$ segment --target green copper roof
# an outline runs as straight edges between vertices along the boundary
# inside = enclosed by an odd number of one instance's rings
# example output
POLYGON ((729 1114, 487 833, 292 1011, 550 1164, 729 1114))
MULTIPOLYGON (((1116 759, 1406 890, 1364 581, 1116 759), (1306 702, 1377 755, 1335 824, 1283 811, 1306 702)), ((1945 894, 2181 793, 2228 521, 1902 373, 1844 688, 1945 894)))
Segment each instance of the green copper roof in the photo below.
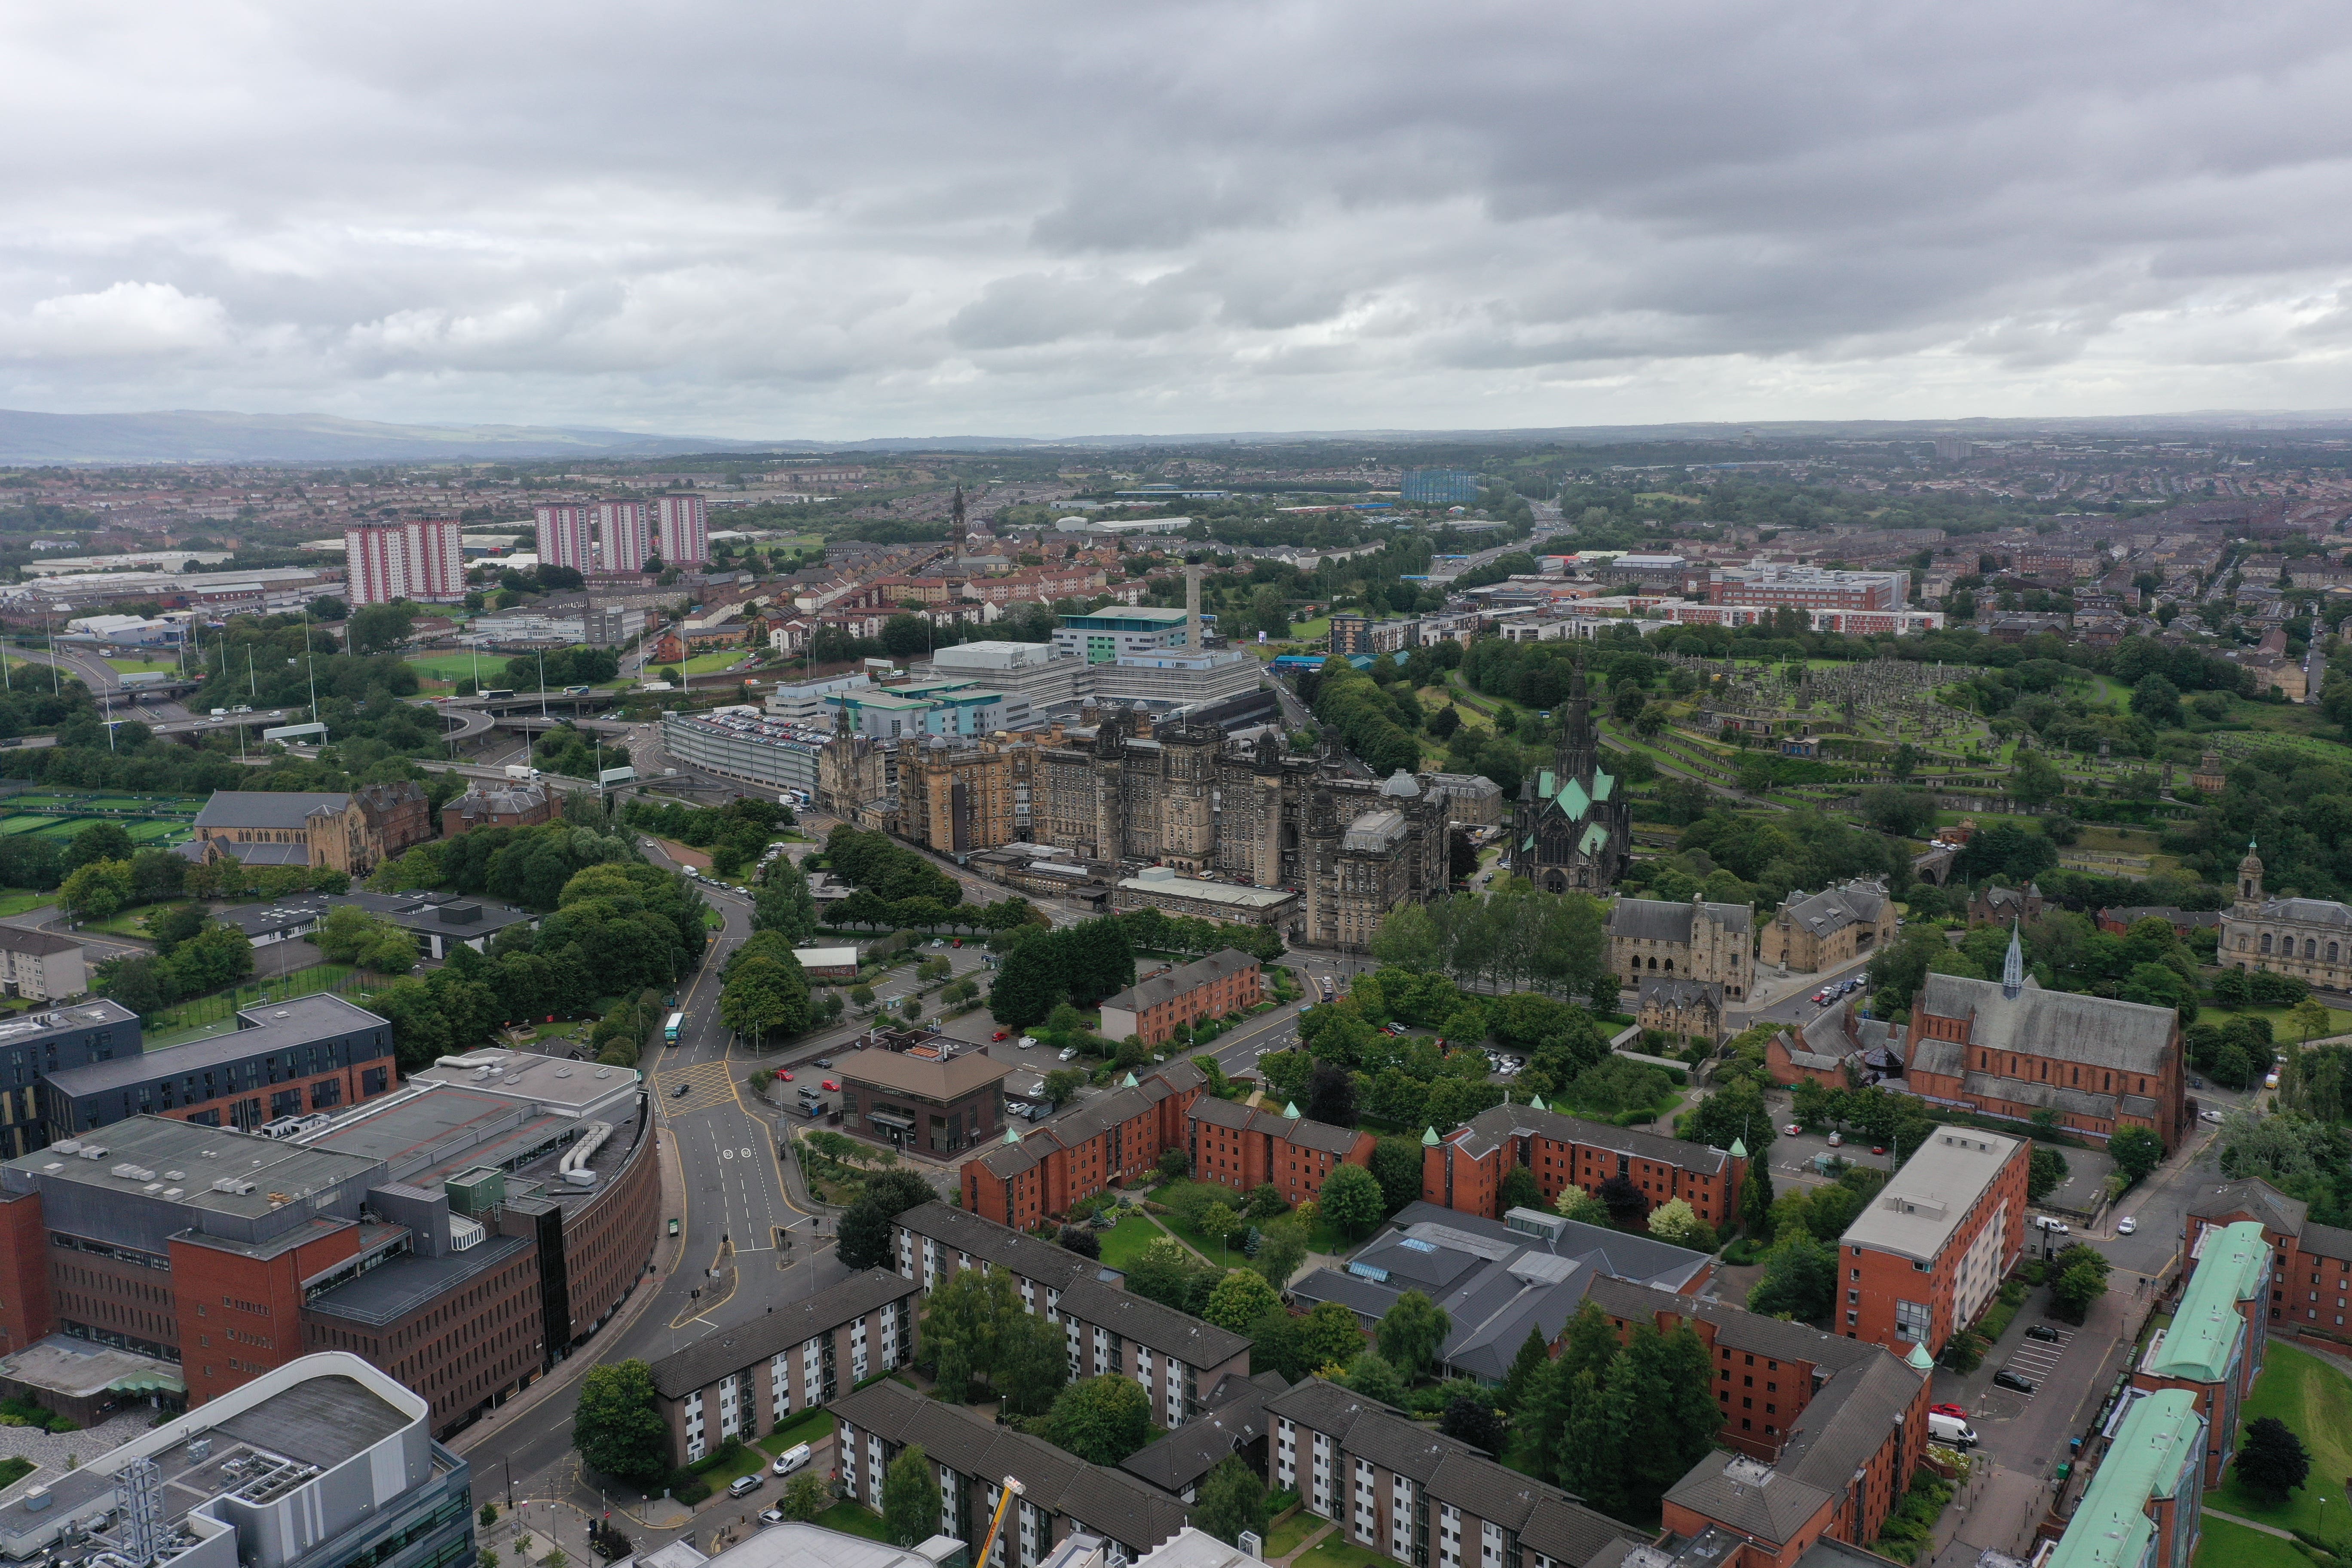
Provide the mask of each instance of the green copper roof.
POLYGON ((1139 1087, 1139 1081, 1133 1072, 1129 1071, 1122 1081, 1122 1087, 1139 1087))
POLYGON ((2245 1322, 2238 1304, 2259 1294, 2267 1274, 2269 1256, 2261 1224, 2248 1220, 2205 1232, 2202 1253, 2173 1319, 2150 1354, 2144 1369, 2155 1375, 2203 1383, 2220 1382, 2225 1375, 2245 1322))
POLYGON ((1562 784, 1558 798, 1560 807, 1571 820, 1580 820, 1591 808, 1591 799, 1578 782, 1571 778, 1562 784))
POLYGON ((1593 801, 1604 803, 1609 800, 1616 780, 1613 776, 1596 767, 1591 791, 1593 801))
POLYGON ((1535 838, 1532 834, 1526 837, 1523 847, 1524 849, 1532 850, 1535 847, 1535 838))
POLYGON ((2186 1390, 2159 1390, 2134 1403, 2045 1568, 2137 1568, 2147 1552, 2156 1526, 2147 1514, 2150 1500, 2170 1497, 2184 1465, 2200 1463, 2204 1423, 2195 1411, 2195 1396, 2186 1390))
POLYGON ((1424 1147, 1433 1147, 1437 1146, 1440 1141, 1433 1126, 1426 1128, 1422 1142, 1424 1147))
POLYGON ((1737 1138, 1727 1152, 1733 1159, 1746 1159, 1749 1156, 1743 1139, 1737 1138))
POLYGON ((1933 1359, 1925 1350, 1924 1345, 1915 1342, 1905 1359, 1906 1363, 1916 1371, 1932 1372, 1935 1363, 1933 1359))
POLYGON ((1535 1110, 1543 1110, 1549 1109, 1539 1093, 1531 1098, 1530 1108, 1535 1110))
POLYGON ((1549 769, 1540 770, 1538 784, 1537 793, 1539 799, 1549 799, 1556 794, 1557 788, 1554 773, 1549 769))
POLYGON ((1003 1141, 1006 1144, 1017 1146, 1021 1141, 1019 1133, 1008 1126, 1003 1141))
POLYGON ((1301 1119, 1301 1114, 1294 1101, 1286 1103, 1283 1114, 1286 1119, 1297 1120, 1301 1119))
POLYGON ((1580 852, 1589 856, 1594 854, 1608 844, 1610 837, 1609 830, 1602 825, 1597 822, 1588 826, 1580 844, 1580 852))

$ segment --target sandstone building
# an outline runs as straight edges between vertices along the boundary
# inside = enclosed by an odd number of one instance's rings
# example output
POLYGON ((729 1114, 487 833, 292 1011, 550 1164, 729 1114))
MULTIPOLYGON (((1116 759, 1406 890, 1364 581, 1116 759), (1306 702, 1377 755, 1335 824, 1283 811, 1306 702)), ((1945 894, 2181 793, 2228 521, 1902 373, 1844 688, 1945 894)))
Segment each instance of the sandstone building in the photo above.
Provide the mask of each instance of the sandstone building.
POLYGON ((1895 907, 1882 881, 1857 879, 1810 895, 1790 894, 1760 931, 1759 961, 1801 973, 1841 966, 1877 950, 1892 940, 1896 929, 1895 907))

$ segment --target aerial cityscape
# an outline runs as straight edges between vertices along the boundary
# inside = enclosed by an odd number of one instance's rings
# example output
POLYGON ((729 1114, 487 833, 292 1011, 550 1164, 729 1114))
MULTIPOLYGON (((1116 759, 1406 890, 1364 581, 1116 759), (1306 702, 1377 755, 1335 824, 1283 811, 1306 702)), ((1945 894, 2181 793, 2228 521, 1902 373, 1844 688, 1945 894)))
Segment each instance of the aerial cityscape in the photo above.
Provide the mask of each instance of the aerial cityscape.
POLYGON ((1076 14, 774 10, 339 16, 262 4, 12 26, 18 146, 0 313, 0 1568, 2347 1568, 2352 1545, 2352 391, 2342 367, 2338 16, 1151 6, 1076 14))

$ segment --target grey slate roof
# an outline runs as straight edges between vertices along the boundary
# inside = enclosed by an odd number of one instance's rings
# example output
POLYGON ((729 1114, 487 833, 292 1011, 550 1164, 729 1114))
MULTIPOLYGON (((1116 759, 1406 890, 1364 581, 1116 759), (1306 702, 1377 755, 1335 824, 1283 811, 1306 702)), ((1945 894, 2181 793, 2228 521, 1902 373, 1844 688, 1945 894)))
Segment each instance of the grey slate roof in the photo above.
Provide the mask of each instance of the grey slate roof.
POLYGON ((2123 1073, 2159 1075, 2177 1031, 2178 1016, 2175 1010, 2079 994, 2044 990, 2030 976, 2015 1000, 2005 997, 2000 983, 1933 973, 1926 977, 1916 1011, 1972 1021, 1967 1043, 1915 1036, 1913 1068, 1957 1078, 1974 1068, 1969 1053, 1980 1049, 2029 1053, 2123 1073))
POLYGON ((1798 1415, 1776 1468, 1798 1479, 1834 1493, 1842 1493, 1857 1469, 1874 1453, 1898 1415, 1909 1408, 1928 1375, 1912 1368, 1887 1351, 1830 1382, 1798 1415))
MULTIPOLYGON (((257 1004, 236 1015, 248 1025, 229 1033, 49 1073, 46 1079, 68 1097, 75 1098, 129 1087, 373 1029, 378 1032, 373 1042, 390 1057, 392 1047, 389 1021, 338 996, 320 992, 276 1005, 257 1004)), ((375 1060, 354 1049, 353 1061, 375 1060)))
POLYGON ((2308 1204, 2285 1194, 2261 1178, 2246 1177, 2220 1185, 2206 1195, 2193 1199, 2188 1212, 2198 1218, 2215 1218, 2242 1212, 2252 1215, 2271 1230, 2300 1237, 2305 1232, 2308 1204))
POLYGON ((1095 1260, 936 1199, 900 1213, 892 1224, 964 1254, 1057 1290, 1093 1272, 1095 1260))
POLYGON ((1855 924, 1875 924, 1882 915, 1887 899, 1885 886, 1873 880, 1861 879, 1833 886, 1815 894, 1786 900, 1775 919, 1785 918, 1817 936, 1825 936, 1855 924))
POLYGON ((1266 1134, 1276 1139, 1342 1157, 1353 1150, 1360 1134, 1354 1130, 1246 1107, 1241 1103, 1204 1096, 1193 1103, 1188 1114, 1190 1119, 1250 1132, 1266 1134))
POLYGON ((215 791, 194 821, 197 828, 307 830, 310 816, 319 813, 339 814, 348 807, 351 797, 347 793, 215 791))
POLYGON ((2302 898, 2290 898, 2265 901, 2254 915, 2248 918, 2352 930, 2352 908, 2341 902, 2302 898))
POLYGON ((1889 1353, 1874 1343, 1828 1333, 1803 1324, 1773 1318, 1720 1300, 1681 1295, 1631 1280, 1597 1279, 1587 1293, 1601 1310, 1629 1321, 1652 1321, 1662 1311, 1712 1323, 1719 1343, 1739 1351, 1842 1371, 1862 1366, 1889 1353))
POLYGON ((856 1275, 806 1300, 779 1305, 772 1312, 750 1320, 740 1328, 716 1331, 692 1345, 654 1362, 649 1369, 658 1394, 677 1399, 744 1368, 766 1363, 776 1354, 830 1330, 860 1318, 888 1302, 918 1293, 920 1284, 878 1267, 856 1275))
POLYGON ((1167 1002, 1202 984, 1258 966, 1259 961, 1240 950, 1229 947, 1201 960, 1140 982, 1104 1001, 1104 1006, 1139 1012, 1167 1002))
POLYGON ((1683 977, 1645 978, 1639 994, 1641 1004, 1645 1005, 1654 1002, 1664 1007, 1685 1007, 1702 1003, 1717 1007, 1721 1006, 1723 988, 1720 984, 1697 982, 1683 977))
POLYGON ((1775 1547, 1792 1540, 1836 1495, 1745 1455, 1712 1452, 1665 1493, 1666 1501, 1687 1509, 1775 1547))
POLYGON ((1595 1568, 1622 1560, 1622 1552, 1604 1556, 1612 1546, 1642 1543, 1643 1536, 1573 1500, 1569 1495, 1497 1463, 1471 1447, 1424 1427, 1386 1406, 1320 1379, 1312 1379, 1267 1401, 1269 1415, 1333 1437, 1342 1450, 1420 1482, 1433 1499, 1519 1533, 1521 1544, 1571 1568, 1595 1568))
POLYGON ((1726 1151, 1633 1128, 1598 1123, 1524 1104, 1507 1102, 1481 1112, 1447 1141, 1458 1141, 1469 1153, 1482 1156, 1512 1136, 1535 1135, 1606 1149, 1699 1173, 1717 1174, 1726 1170, 1729 1157, 1726 1151))
MULTIPOLYGON (((2043 1082, 1970 1070, 1962 1077, 1963 1089, 1970 1095, 2040 1107, 2051 1107, 2076 1114, 2112 1118, 2116 1110, 2116 1095, 2068 1088, 2043 1082)), ((1922 1041, 1923 1054, 1925 1047, 1933 1042, 1922 1041)))
POLYGON ((1685 903, 1620 897, 1612 909, 1609 931, 1612 937, 1684 943, 1691 942, 1695 921, 1702 915, 1721 927, 1746 937, 1753 926, 1753 906, 1711 903, 1697 900, 1685 903))
POLYGON ((1223 1458, 1264 1438, 1271 1426, 1265 1409, 1267 1400, 1290 1386, 1279 1372, 1267 1371, 1248 1378, 1232 1374, 1221 1379, 1205 1399, 1205 1412, 1121 1461, 1119 1467, 1174 1495, 1200 1483, 1223 1458))
POLYGON ((1054 1151, 1074 1147, 1121 1122, 1142 1114, 1171 1095, 1206 1084, 1205 1073, 1188 1060, 1175 1060, 1152 1068, 1149 1077, 1139 1074, 1137 1086, 1118 1088, 1082 1103, 1079 1108, 1033 1131, 1017 1144, 999 1143, 980 1157, 983 1166, 1003 1180, 1029 1171, 1054 1151))
POLYGON ((1141 1553, 1177 1534, 1188 1521, 1184 1505, 1129 1473, 1087 1464, 1050 1443, 997 1425, 965 1407, 946 1405, 886 1379, 835 1400, 830 1407, 838 1419, 898 1446, 919 1444, 933 1460, 969 1477, 992 1482, 1009 1475, 1023 1482, 1024 1500, 1034 1507, 1071 1518, 1089 1530, 1141 1553))

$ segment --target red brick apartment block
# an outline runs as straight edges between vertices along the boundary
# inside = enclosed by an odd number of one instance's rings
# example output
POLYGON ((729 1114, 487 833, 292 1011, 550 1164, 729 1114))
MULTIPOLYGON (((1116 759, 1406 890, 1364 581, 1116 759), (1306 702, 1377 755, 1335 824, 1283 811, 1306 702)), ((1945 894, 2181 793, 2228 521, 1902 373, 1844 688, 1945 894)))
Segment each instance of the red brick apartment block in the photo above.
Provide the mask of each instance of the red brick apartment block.
POLYGON ((1423 1199, 1456 1210, 1498 1219, 1501 1182, 1512 1164, 1526 1165, 1535 1176, 1549 1205, 1570 1184, 1594 1194, 1611 1177, 1622 1175, 1655 1205, 1678 1197, 1689 1203, 1699 1217, 1720 1229, 1738 1213, 1739 1190, 1748 1161, 1743 1146, 1727 1152, 1646 1131, 1583 1121, 1545 1109, 1538 1100, 1529 1105, 1507 1104, 1491 1108, 1445 1137, 1424 1133, 1423 1199))
POLYGON ((1251 1109, 1239 1103, 1203 1096, 1190 1108, 1190 1144, 1195 1179, 1246 1193, 1262 1184, 1273 1184, 1291 1205, 1318 1197, 1325 1182, 1340 1164, 1368 1165, 1376 1140, 1370 1133, 1306 1120, 1292 1107, 1280 1113, 1251 1109))
POLYGON ((1022 1137, 1017 1131, 963 1166, 965 1206, 970 1212, 1016 1228, 1030 1229, 1050 1217, 1066 1215, 1071 1205, 1108 1186, 1137 1179, 1153 1168, 1165 1149, 1185 1147, 1188 1132, 1187 1111, 1204 1090, 1205 1075, 1189 1061, 1176 1060, 1153 1068, 1142 1078, 1131 1072, 1118 1088, 1022 1137))
POLYGON ((1261 965, 1255 957, 1229 947, 1204 959, 1144 981, 1106 1000, 1102 1005, 1102 1035, 1115 1042, 1133 1034, 1146 1045, 1157 1046, 1170 1039, 1182 1027, 1206 1018, 1221 1017, 1256 1005, 1263 997, 1261 965))
POLYGON ((1901 1352, 1921 1344, 1932 1357, 1989 1302, 2024 1248, 2030 1142, 1965 1127, 1939 1126, 1853 1222, 1840 1241, 1840 1327, 1844 1334, 1901 1352))

